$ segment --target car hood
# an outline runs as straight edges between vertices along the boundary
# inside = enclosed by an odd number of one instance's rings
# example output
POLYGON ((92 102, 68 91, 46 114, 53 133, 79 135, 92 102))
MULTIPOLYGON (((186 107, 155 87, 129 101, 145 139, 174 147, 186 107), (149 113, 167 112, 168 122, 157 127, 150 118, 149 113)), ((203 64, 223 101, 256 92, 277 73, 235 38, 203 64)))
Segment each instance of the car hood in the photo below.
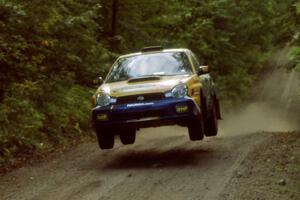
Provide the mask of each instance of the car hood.
POLYGON ((166 92, 170 90, 177 85, 181 83, 186 83, 191 77, 191 75, 179 75, 175 76, 163 76, 159 78, 159 80, 140 81, 136 82, 124 81, 110 83, 106 83, 101 86, 98 88, 97 92, 101 92, 103 91, 109 93, 111 97, 116 97, 132 95, 144 94, 153 93, 162 93, 166 92))

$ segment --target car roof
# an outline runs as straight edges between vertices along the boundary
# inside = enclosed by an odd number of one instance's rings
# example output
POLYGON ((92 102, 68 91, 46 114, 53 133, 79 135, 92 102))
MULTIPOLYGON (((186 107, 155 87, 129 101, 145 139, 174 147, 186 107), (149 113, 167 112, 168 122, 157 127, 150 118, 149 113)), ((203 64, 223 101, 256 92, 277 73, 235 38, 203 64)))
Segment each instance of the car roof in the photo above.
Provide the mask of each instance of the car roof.
POLYGON ((186 52, 186 53, 190 51, 189 49, 183 48, 172 48, 174 49, 170 49, 156 50, 143 52, 139 52, 127 54, 121 56, 118 58, 124 58, 134 56, 149 54, 155 53, 159 53, 159 52, 163 53, 170 52, 186 52))

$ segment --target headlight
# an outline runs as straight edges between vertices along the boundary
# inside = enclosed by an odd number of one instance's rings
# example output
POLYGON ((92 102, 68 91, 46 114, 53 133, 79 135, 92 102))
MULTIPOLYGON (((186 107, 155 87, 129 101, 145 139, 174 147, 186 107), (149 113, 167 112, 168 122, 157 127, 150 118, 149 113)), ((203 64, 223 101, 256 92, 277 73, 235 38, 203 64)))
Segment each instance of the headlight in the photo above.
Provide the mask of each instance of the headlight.
POLYGON ((188 92, 187 86, 183 84, 182 84, 175 86, 172 90, 164 95, 167 97, 182 98, 187 96, 188 92))
POLYGON ((97 94, 96 98, 96 102, 97 106, 105 106, 110 105, 110 104, 115 102, 115 99, 111 98, 107 93, 101 93, 97 94))

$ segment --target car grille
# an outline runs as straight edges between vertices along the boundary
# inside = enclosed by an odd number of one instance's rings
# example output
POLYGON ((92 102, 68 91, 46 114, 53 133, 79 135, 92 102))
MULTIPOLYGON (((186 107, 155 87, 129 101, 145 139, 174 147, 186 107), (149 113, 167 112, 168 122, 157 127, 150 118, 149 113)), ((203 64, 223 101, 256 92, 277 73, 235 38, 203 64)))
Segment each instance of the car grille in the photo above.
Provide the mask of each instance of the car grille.
POLYGON ((164 99, 164 94, 162 93, 153 93, 149 94, 133 95, 128 96, 120 97, 117 98, 117 104, 124 104, 133 103, 149 101, 153 101, 160 100, 164 99))
POLYGON ((132 120, 145 118, 154 117, 161 117, 165 115, 166 114, 165 110, 148 110, 150 111, 146 111, 134 113, 120 113, 111 117, 111 120, 132 120))

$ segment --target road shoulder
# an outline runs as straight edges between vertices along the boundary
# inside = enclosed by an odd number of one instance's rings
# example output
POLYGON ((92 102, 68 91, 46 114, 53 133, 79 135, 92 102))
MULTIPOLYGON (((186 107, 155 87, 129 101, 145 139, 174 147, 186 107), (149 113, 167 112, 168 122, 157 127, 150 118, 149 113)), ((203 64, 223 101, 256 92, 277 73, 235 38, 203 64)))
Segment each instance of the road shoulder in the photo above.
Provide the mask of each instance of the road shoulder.
POLYGON ((221 199, 227 200, 238 199, 271 199, 275 200, 288 199, 300 199, 300 134, 295 132, 290 132, 288 133, 272 133, 272 136, 261 145, 248 154, 248 155, 235 172, 233 176, 225 188, 221 195, 221 199))

